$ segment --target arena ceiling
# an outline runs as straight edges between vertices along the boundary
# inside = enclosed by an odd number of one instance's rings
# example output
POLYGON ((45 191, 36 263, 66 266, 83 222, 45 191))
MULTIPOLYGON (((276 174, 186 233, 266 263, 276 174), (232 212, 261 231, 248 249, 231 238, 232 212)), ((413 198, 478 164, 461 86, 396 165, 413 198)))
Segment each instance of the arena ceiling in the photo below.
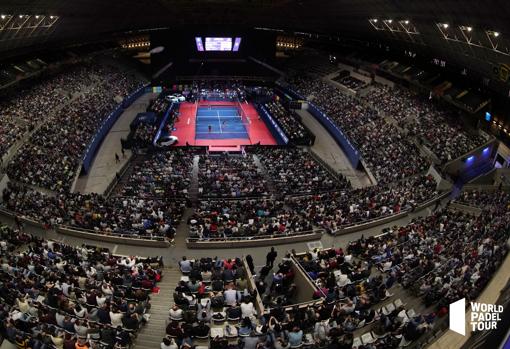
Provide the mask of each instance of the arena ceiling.
POLYGON ((35 22, 35 16, 58 16, 54 25, 41 28, 0 29, 0 51, 9 51, 42 45, 81 42, 106 37, 113 33, 139 29, 180 26, 222 25, 260 27, 334 34, 339 36, 392 42, 414 51, 432 50, 441 58, 455 57, 457 61, 470 65, 491 62, 495 64, 510 62, 510 47, 507 43, 510 36, 510 5, 509 1, 443 0, 423 1, 401 0, 172 0, 2 0, 0 12, 15 17, 21 15, 28 16, 35 22), (447 38, 437 25, 448 23, 447 38), (499 33, 497 37, 487 36, 487 31, 499 33), (378 19, 375 27, 369 19, 378 19), (460 28, 471 28, 470 33, 460 28))

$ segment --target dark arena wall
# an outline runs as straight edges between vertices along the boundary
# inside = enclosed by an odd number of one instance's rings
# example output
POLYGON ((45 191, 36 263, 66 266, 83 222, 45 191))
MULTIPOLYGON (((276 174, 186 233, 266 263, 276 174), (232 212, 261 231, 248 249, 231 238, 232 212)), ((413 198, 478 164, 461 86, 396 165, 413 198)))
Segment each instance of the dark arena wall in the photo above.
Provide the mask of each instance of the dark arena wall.
POLYGON ((163 31, 156 31, 151 34, 151 49, 165 47, 161 53, 152 53, 151 60, 153 84, 163 85, 170 82, 193 79, 198 76, 205 77, 220 76, 226 79, 231 79, 236 76, 259 76, 264 77, 273 76, 274 73, 249 59, 252 57, 264 61, 274 58, 275 54, 275 44, 276 36, 274 32, 270 32, 243 28, 236 29, 217 27, 212 28, 204 27, 181 27, 177 29, 171 29, 163 31), (233 47, 235 38, 242 38, 238 51, 205 51, 205 46, 203 52, 198 51, 195 38, 200 37, 204 42, 206 37, 231 38, 233 47))

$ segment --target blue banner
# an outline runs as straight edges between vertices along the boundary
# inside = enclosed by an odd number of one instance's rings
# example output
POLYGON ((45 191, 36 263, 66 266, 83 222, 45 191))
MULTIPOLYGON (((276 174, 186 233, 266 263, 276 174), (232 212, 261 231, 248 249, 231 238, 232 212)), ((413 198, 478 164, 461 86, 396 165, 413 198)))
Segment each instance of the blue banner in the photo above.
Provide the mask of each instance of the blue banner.
MULTIPOLYGON (((330 117, 321 111, 317 106, 310 102, 308 102, 308 110, 321 124, 330 134, 336 142, 342 149, 354 168, 358 168, 361 158, 361 156, 359 152, 352 144, 349 139, 330 117)), ((298 100, 306 100, 303 96, 288 87, 278 86, 282 91, 287 94, 298 100)))
POLYGON ((90 167, 99 147, 111 128, 122 114, 126 108, 127 108, 137 99, 145 92, 146 86, 143 86, 124 99, 108 116, 103 122, 89 144, 86 150, 82 159, 82 169, 84 173, 88 173, 90 167))
POLYGON ((170 114, 174 109, 176 105, 172 102, 170 106, 168 108, 163 118, 162 119, 158 129, 152 143, 155 147, 157 141, 160 137, 163 129, 165 125, 166 124, 170 114))
POLYGON ((256 104, 256 108, 259 114, 262 118, 273 136, 276 140, 279 145, 284 145, 288 144, 289 140, 288 138, 278 124, 264 106, 260 104, 256 104))

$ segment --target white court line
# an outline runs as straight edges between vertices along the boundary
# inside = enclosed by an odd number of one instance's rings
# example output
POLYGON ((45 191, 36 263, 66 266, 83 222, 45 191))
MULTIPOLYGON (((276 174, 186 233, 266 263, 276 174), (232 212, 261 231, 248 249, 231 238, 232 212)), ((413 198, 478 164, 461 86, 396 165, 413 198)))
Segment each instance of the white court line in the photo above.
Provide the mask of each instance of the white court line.
POLYGON ((240 131, 236 132, 235 131, 231 132, 196 132, 196 134, 236 134, 243 133, 247 134, 247 132, 245 131, 240 131))
POLYGON ((223 133, 221 125, 221 120, 219 115, 219 111, 217 111, 218 123, 219 123, 220 133, 223 133))
POLYGON ((188 118, 187 121, 187 125, 191 124, 190 123, 190 118, 188 118))
POLYGON ((118 245, 115 245, 112 251, 112 254, 115 254, 118 248, 118 245))

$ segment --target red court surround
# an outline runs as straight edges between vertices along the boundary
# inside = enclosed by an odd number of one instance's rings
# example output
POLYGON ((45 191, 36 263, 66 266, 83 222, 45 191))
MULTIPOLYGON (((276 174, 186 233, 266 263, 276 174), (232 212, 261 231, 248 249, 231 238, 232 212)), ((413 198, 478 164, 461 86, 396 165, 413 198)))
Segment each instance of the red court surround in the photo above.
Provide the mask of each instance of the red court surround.
POLYGON ((207 146, 213 146, 227 149, 232 146, 257 144, 259 141, 261 145, 277 145, 276 141, 254 107, 251 103, 242 103, 242 108, 251 122, 249 125, 246 125, 249 139, 223 139, 215 140, 205 139, 195 140, 195 124, 197 107, 203 105, 218 105, 238 107, 238 102, 214 101, 203 101, 198 103, 191 103, 187 102, 181 103, 179 120, 176 120, 174 127, 176 130, 172 131, 172 135, 178 137, 179 141, 176 146, 185 146, 187 141, 188 145, 207 146))

